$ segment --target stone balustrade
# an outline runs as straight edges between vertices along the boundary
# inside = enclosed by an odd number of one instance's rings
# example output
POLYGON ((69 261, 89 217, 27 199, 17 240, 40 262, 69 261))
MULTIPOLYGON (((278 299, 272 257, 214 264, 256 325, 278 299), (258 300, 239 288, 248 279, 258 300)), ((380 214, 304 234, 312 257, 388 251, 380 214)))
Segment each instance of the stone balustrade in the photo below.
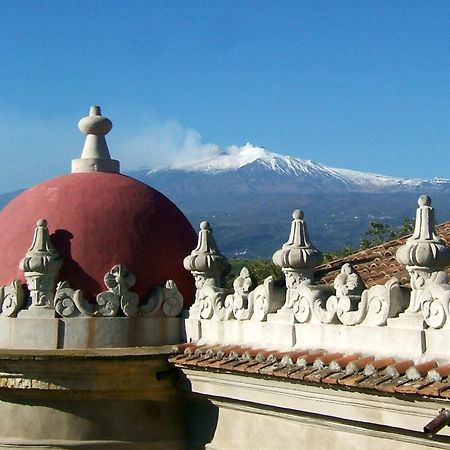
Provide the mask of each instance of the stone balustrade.
MULTIPOLYGON (((283 269, 286 285, 280 287, 270 276, 259 286, 252 286, 250 272, 245 267, 234 282, 232 291, 216 280, 224 274, 216 269, 202 271, 202 282, 197 284, 196 299, 185 322, 188 339, 211 344, 224 344, 257 345, 269 348, 324 348, 328 350, 367 351, 376 354, 392 354, 392 347, 404 356, 420 359, 424 354, 436 356, 449 356, 450 352, 443 343, 450 335, 450 287, 446 274, 442 270, 450 261, 450 251, 436 234, 434 226, 434 211, 429 197, 423 195, 419 200, 414 233, 397 252, 397 260, 406 266, 411 278, 411 287, 401 285, 394 276, 384 284, 367 288, 356 270, 348 263, 344 264, 332 285, 316 284, 313 278, 314 270, 323 257, 310 241, 302 211, 294 211, 289 239, 273 256, 274 263, 283 269)), ((220 255, 222 269, 228 268, 213 239, 214 246, 213 254, 220 255)), ((185 261, 185 268, 189 267, 189 256, 185 261)), ((208 233, 212 234, 212 230, 208 225, 208 233)), ((198 280, 198 272, 192 271, 198 280)), ((201 245, 199 240, 197 258, 201 245)))

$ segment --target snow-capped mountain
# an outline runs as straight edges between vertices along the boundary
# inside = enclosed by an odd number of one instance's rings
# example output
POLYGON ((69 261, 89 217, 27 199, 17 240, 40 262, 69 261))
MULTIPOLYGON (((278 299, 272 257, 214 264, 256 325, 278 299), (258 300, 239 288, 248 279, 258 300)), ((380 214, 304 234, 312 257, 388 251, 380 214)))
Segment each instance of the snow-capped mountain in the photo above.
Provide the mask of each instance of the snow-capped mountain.
POLYGON ((241 147, 233 146, 222 150, 213 145, 207 156, 179 162, 166 167, 140 169, 129 174, 161 191, 176 203, 187 215, 195 228, 201 220, 209 220, 215 229, 217 241, 226 255, 242 257, 269 257, 287 239, 292 211, 297 208, 304 210, 312 239, 321 250, 339 249, 349 245, 356 246, 372 220, 399 225, 404 217, 414 217, 418 195, 430 194, 437 209, 437 222, 450 220, 450 180, 444 178, 431 180, 409 179, 387 176, 329 167, 323 164, 270 152, 263 148, 247 144, 241 147))
MULTIPOLYGON (((443 178, 428 180, 400 178, 329 167, 323 164, 273 153, 261 147, 247 144, 241 147, 233 146, 222 150, 215 146, 208 147, 208 155, 158 168, 147 168, 127 173, 161 191, 180 207, 196 229, 201 220, 209 220, 214 228, 216 239, 225 255, 243 258, 270 257, 288 237, 292 211, 296 209, 303 209, 312 240, 320 250, 324 251, 351 246, 357 246, 370 221, 399 225, 404 217, 414 218, 418 195, 431 194, 436 211, 437 223, 450 220, 450 180, 443 178)), ((0 195, 0 208, 19 193, 15 192, 0 195)))
POLYGON ((327 189, 334 189, 347 192, 373 192, 414 191, 422 189, 441 190, 450 189, 450 180, 441 178, 430 180, 401 178, 331 167, 315 162, 278 154, 248 143, 242 147, 232 146, 222 149, 217 148, 207 156, 187 161, 178 162, 169 166, 151 169, 144 169, 132 174, 145 181, 158 181, 165 178, 169 173, 184 185, 183 180, 189 180, 189 184, 195 183, 194 174, 204 187, 205 177, 215 184, 213 180, 220 180, 222 186, 220 191, 224 192, 223 182, 227 181, 237 183, 242 191, 244 183, 248 185, 249 190, 260 191, 266 191, 264 185, 269 185, 272 190, 276 188, 281 192, 285 190, 291 193, 293 188, 306 188, 309 192, 327 189), (264 177, 258 180, 258 175, 264 177), (242 177, 247 177, 247 183, 242 177))

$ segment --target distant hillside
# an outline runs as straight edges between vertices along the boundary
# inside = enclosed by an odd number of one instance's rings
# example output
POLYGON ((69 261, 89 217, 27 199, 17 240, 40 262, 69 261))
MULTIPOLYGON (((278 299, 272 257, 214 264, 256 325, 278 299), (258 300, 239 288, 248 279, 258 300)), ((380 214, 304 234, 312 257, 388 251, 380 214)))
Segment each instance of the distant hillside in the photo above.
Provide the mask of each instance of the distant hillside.
MULTIPOLYGON (((316 246, 323 251, 336 250, 348 245, 356 246, 369 225, 369 221, 379 221, 398 226, 404 217, 414 218, 418 195, 430 194, 437 211, 437 223, 450 220, 450 180, 441 178, 429 180, 398 178, 343 169, 330 168, 322 164, 269 152, 265 149, 248 144, 242 147, 230 147, 198 160, 178 163, 170 167, 141 169, 128 174, 160 190, 181 208, 196 230, 200 221, 209 220, 214 228, 216 239, 222 251, 227 255, 249 258, 268 257, 285 242, 289 234, 292 210, 297 209, 304 210, 311 237, 316 246)), ((0 208, 4 205, 21 191, 0 195, 0 208)))
POLYGON ((130 174, 164 193, 182 209, 196 229, 201 220, 210 220, 215 231, 216 239, 225 253, 230 256, 269 257, 288 238, 292 209, 304 209, 311 237, 318 247, 324 251, 339 249, 347 245, 357 245, 363 233, 368 229, 369 221, 380 221, 399 226, 404 217, 414 218, 418 195, 426 193, 433 197, 433 205, 437 207, 437 221, 450 220, 450 180, 441 178, 432 180, 408 179, 327 167, 322 164, 268 152, 264 149, 248 144, 242 147, 232 147, 200 160, 184 162, 168 167, 135 171, 130 174))
POLYGON ((15 191, 4 193, 5 194, 0 194, 0 210, 4 208, 10 201, 24 191, 26 189, 23 189, 15 191))

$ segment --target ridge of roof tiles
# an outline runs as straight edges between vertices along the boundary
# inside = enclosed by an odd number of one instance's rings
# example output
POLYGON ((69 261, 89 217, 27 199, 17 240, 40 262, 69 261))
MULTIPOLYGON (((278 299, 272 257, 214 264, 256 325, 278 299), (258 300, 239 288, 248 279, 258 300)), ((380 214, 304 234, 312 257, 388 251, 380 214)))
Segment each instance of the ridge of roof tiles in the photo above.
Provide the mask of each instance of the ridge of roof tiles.
POLYGON ((237 346, 201 345, 193 343, 186 343, 178 345, 178 354, 169 358, 169 362, 180 368, 191 368, 202 370, 222 371, 251 376, 269 377, 290 382, 305 382, 346 387, 390 394, 404 394, 424 396, 445 399, 450 398, 450 363, 433 360, 424 361, 417 364, 410 360, 401 360, 390 357, 378 358, 371 355, 354 353, 348 354, 327 352, 322 350, 305 350, 281 351, 237 346))
MULTIPOLYGON (((332 284, 344 263, 350 263, 360 276, 368 289, 375 284, 385 284, 391 277, 395 276, 399 280, 400 284, 409 285, 409 276, 405 267, 396 260, 396 252, 399 247, 405 243, 410 234, 382 244, 372 247, 333 261, 321 265, 316 268, 315 277, 317 281, 323 284, 332 284)), ((436 232, 441 238, 447 246, 450 246, 450 221, 436 226, 436 232)), ((450 265, 445 270, 450 276, 450 265)))

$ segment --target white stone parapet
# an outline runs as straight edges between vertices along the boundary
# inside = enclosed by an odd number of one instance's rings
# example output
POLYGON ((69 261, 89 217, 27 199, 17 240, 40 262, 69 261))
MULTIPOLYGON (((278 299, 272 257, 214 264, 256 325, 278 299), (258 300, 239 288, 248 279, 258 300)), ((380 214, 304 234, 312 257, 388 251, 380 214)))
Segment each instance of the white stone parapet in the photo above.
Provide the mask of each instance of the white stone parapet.
POLYGON ((187 339, 207 344, 253 346, 282 350, 301 349, 370 353, 376 356, 391 355, 419 360, 426 357, 450 358, 450 349, 443 344, 450 335, 450 287, 446 273, 441 271, 448 261, 449 250, 435 233, 433 212, 430 197, 422 196, 419 201, 415 233, 396 254, 403 263, 406 257, 414 257, 422 266, 408 266, 409 272, 416 276, 418 270, 427 274, 422 284, 411 282, 412 288, 401 286, 397 278, 393 277, 384 284, 367 288, 359 275, 350 264, 344 264, 333 285, 314 284, 310 273, 322 256, 311 244, 307 235, 303 215, 298 211, 294 212, 290 238, 274 256, 274 262, 281 266, 286 277, 286 288, 277 286, 271 276, 258 286, 252 287, 251 273, 245 268, 235 280, 232 292, 212 283, 197 284, 196 302, 191 308, 185 321, 187 339), (291 280, 293 271, 299 271, 295 280, 291 280))
POLYGON ((20 267, 24 271, 30 294, 28 299, 19 280, 13 280, 10 286, 0 286, 0 348, 33 349, 120 347, 172 344, 178 343, 182 340, 181 314, 183 306, 183 297, 173 280, 168 280, 164 286, 155 286, 145 301, 141 302, 137 294, 131 290, 136 281, 134 275, 124 265, 116 264, 104 277, 104 282, 107 289, 97 295, 95 301, 85 299, 81 290, 72 288, 67 281, 56 282, 63 260, 52 245, 46 219, 40 219, 37 223, 31 247, 20 263, 20 267))

